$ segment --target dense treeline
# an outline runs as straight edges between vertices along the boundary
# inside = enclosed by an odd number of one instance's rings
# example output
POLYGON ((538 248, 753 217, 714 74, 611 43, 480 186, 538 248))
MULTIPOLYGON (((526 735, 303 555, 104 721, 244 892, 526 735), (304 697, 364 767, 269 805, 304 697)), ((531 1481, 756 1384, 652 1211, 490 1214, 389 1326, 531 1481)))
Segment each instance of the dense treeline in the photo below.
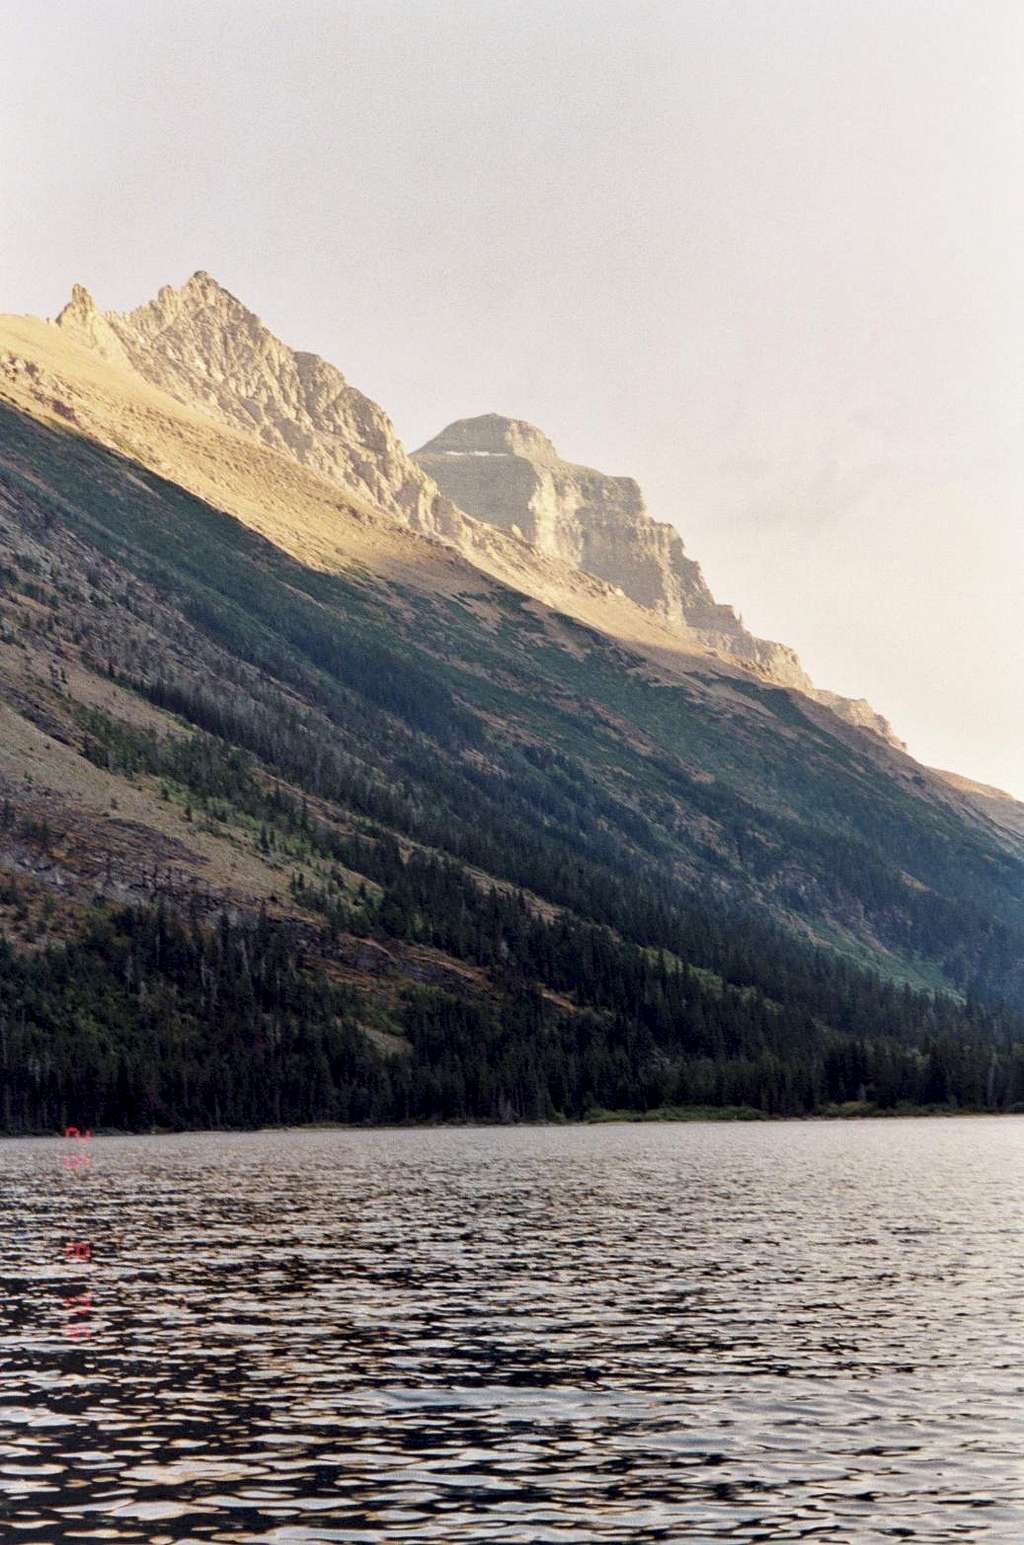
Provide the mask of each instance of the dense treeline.
MULTIPOLYGON (((382 936, 428 942, 451 954, 526 981, 538 981, 587 1005, 638 1021, 658 1037, 668 1037, 685 1020, 693 1049, 712 1056, 728 1055, 770 1042, 782 1054, 803 1022, 821 1023, 855 1037, 891 1038, 908 1044, 964 1031, 991 1043, 1024 1035, 1024 1018, 993 1006, 913 991, 819 950, 807 949, 758 918, 742 918, 733 911, 662 901, 636 884, 626 897, 614 929, 592 925, 567 912, 548 921, 518 893, 483 887, 453 864, 419 851, 404 859, 394 839, 348 839, 330 843, 347 864, 382 884, 385 892, 374 917, 382 936), (718 1007, 711 1017, 717 1029, 705 1039, 700 1029, 709 996, 718 1007)), ((342 924, 352 916, 345 902, 332 902, 329 889, 313 895, 304 896, 342 924)))
MULTIPOLYGON (((746 1106, 766 1114, 803 1114, 848 1101, 1001 1110, 1024 1106, 1024 1026, 981 1007, 962 1006, 854 974, 837 977, 828 957, 809 958, 787 1004, 566 918, 539 919, 518 896, 473 890, 446 865, 403 861, 393 853, 394 875, 377 909, 376 930, 384 939, 415 935, 441 940, 443 904, 447 949, 488 966, 491 990, 484 995, 421 987, 404 993, 383 1027, 403 1037, 408 1048, 386 1055, 374 1049, 364 1027, 380 1017, 379 1006, 306 966, 302 946, 285 923, 182 920, 161 908, 97 913, 82 941, 29 956, 0 943, 0 1113, 7 1132, 58 1130, 66 1122, 97 1127, 228 1126, 311 1121, 506 1120, 580 1116, 597 1107, 639 1111, 662 1105, 746 1106), (842 1029, 812 1011, 832 1000, 849 1028, 842 1029)), ((737 925, 736 948, 744 952, 743 926, 737 925)))
MULTIPOLYGON (((504 748, 504 770, 450 762, 419 741, 391 731, 386 777, 374 776, 372 766, 324 744, 296 711, 252 710, 211 697, 187 682, 158 679, 131 683, 150 700, 233 745, 244 747, 297 786, 585 915, 618 925, 620 913, 632 913, 631 883, 623 881, 623 856, 642 866, 649 884, 661 876, 665 893, 679 895, 679 882, 664 883, 671 864, 671 843, 657 822, 608 792, 580 763, 548 747, 504 748)), ((1002 994, 1024 989, 1020 935, 958 888, 954 897, 908 884, 904 870, 882 862, 863 839, 775 817, 772 821, 731 790, 711 786, 675 767, 674 795, 720 830, 722 840, 716 850, 698 844, 700 862, 728 873, 733 896, 753 903, 780 867, 816 876, 810 894, 794 884, 772 889, 776 899, 808 919, 855 899, 866 915, 881 920, 893 946, 921 959, 939 959, 946 979, 961 990, 1002 994)), ((943 877, 956 885, 956 850, 942 856, 943 877)), ((674 829, 679 821, 661 803, 664 824, 674 829)), ((660 802, 652 789, 644 803, 657 813, 660 802)), ((452 727, 453 745, 462 729, 461 718, 452 727)), ((350 714, 345 729, 350 737, 356 727, 350 714)))
POLYGON ((0 1052, 3 1123, 9 1132, 57 1130, 66 1124, 119 1127, 237 1125, 315 1117, 334 1091, 343 1091, 344 1119, 363 1120, 378 1113, 378 1067, 364 1035, 356 1028, 349 998, 297 969, 287 934, 263 921, 250 928, 233 927, 225 917, 216 929, 205 929, 157 909, 97 916, 82 941, 26 957, 0 942, 0 1052))
MULTIPOLYGON (((495 943, 480 936, 498 930, 502 949, 515 955, 525 976, 540 976, 552 986, 588 986, 545 975, 549 960, 535 942, 549 932, 519 899, 492 890, 487 900, 459 862, 420 851, 404 863, 392 829, 410 833, 558 904, 567 910, 559 928, 592 937, 595 931, 571 919, 602 925, 636 946, 635 958, 644 959, 643 946, 667 950, 738 985, 756 988, 768 997, 799 1008, 853 1034, 902 1035, 905 1022, 915 1034, 922 1024, 918 999, 876 974, 802 945, 763 912, 692 896, 652 866, 626 875, 566 840, 559 826, 546 820, 540 790, 530 790, 540 816, 511 832, 502 851, 484 810, 473 807, 478 822, 461 835, 434 809, 415 806, 402 794, 376 784, 348 760, 320 752, 284 757, 274 741, 244 730, 236 709, 160 681, 146 694, 190 719, 233 729, 232 744, 207 734, 161 740, 92 709, 85 715, 87 756, 127 773, 142 770, 179 780, 201 801, 224 800, 264 823, 268 833, 299 834, 313 851, 386 886, 388 899, 377 922, 399 937, 413 937, 488 965, 494 960, 495 943), (308 808, 287 791, 259 780, 257 762, 238 747, 253 742, 296 783, 368 817, 372 837, 344 836, 310 815, 308 808)), ((362 914, 329 888, 303 891, 303 903, 319 905, 336 929, 362 925, 362 914)), ((930 1010, 934 1028, 943 1033, 959 1022, 962 1012, 953 999, 938 997, 930 1010)), ((986 935, 991 950, 1013 951, 1013 935, 1004 936, 988 921, 986 935)), ((610 806, 599 791, 585 789, 581 796, 607 823, 610 806)), ((986 997, 973 978, 965 982, 969 998, 986 997)), ((628 968, 619 951, 613 968, 622 975, 628 968)), ((548 752, 566 785, 571 781, 548 752)))

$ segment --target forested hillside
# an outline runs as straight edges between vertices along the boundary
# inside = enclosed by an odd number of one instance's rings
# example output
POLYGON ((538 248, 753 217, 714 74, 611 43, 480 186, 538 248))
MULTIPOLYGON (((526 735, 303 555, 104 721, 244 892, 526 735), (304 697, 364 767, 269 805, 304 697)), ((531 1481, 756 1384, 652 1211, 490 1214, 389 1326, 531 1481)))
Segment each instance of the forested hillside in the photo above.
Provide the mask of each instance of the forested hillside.
POLYGON ((68 1120, 95 1126, 246 1124, 263 1121, 545 1117, 688 1104, 795 1114, 849 1101, 1007 1108, 1024 1102, 1024 866, 1019 850, 904 756, 787 690, 714 666, 675 675, 616 641, 453 562, 449 584, 417 583, 353 564, 345 574, 306 567, 235 520, 123 456, 0 405, 0 927, 0 1118, 8 1131, 49 1130, 68 1120))

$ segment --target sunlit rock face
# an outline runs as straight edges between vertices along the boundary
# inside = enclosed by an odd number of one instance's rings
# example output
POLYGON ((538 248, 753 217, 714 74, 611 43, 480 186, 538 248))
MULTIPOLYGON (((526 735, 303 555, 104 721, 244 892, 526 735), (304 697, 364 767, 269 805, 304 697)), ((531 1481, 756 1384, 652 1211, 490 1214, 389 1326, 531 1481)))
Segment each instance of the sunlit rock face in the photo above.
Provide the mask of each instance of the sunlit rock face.
POLYGON ((774 681, 818 697, 843 718, 895 740, 890 726, 866 703, 816 691, 795 652, 783 644, 757 638, 745 628, 732 607, 718 603, 674 526, 652 519, 637 481, 563 461, 544 432, 523 421, 492 414, 455 421, 413 455, 416 462, 460 509, 522 537, 540 549, 610 583, 673 626, 687 629, 709 647, 736 657, 774 681))
POLYGON ((713 645, 774 668, 778 679, 795 686, 810 686, 792 650, 751 638, 731 607, 717 604, 696 561, 690 558, 675 527, 650 517, 637 481, 562 461, 548 437, 530 424, 492 414, 456 422, 415 453, 415 460, 461 509, 522 536, 537 547, 611 583, 673 625, 698 629, 713 645))
POLYGON ((563 461, 547 437, 528 423, 492 415, 455 422, 415 454, 415 459, 461 509, 520 535, 534 545, 622 588, 625 593, 676 625, 729 610, 717 607, 696 563, 685 555, 682 541, 673 527, 651 520, 638 484, 631 478, 611 476, 563 461))
POLYGON ((192 408, 251 435, 421 533, 440 538, 475 560, 481 551, 481 530, 501 531, 527 545, 509 553, 506 568, 521 587, 548 600, 553 577, 537 567, 545 559, 614 588, 690 641, 734 658, 772 681, 815 696, 843 718, 895 741, 889 725, 867 704, 816 691, 792 648, 751 635, 731 607, 717 602, 674 526, 651 518, 637 481, 565 462, 543 432, 524 421, 492 415, 459 420, 410 457, 384 410, 348 382, 339 369, 315 354, 293 350, 276 337, 259 317, 208 274, 199 270, 180 289, 164 285, 153 300, 128 313, 100 312, 88 291, 77 285, 56 324, 68 337, 192 408))
POLYGON ((182 402, 199 407, 228 424, 256 434, 261 441, 358 494, 417 529, 445 536, 458 514, 405 452, 385 411, 347 382, 341 371, 317 355, 290 349, 249 309, 208 274, 200 270, 179 289, 164 285, 153 300, 129 313, 99 312, 88 293, 79 286, 56 322, 72 336, 118 362, 127 361, 139 376, 182 402))

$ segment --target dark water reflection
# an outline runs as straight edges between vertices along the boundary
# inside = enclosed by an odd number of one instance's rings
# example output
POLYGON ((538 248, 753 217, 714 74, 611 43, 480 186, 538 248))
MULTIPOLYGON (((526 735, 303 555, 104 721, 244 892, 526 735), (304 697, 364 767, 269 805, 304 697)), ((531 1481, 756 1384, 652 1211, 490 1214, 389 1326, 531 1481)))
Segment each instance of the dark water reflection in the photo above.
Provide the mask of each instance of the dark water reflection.
POLYGON ((65 1170, 61 1142, 0 1142, 3 1310, 0 1314, 0 1537, 30 1541, 745 1541, 1024 1541, 1024 1464, 1020 1313, 1024 1292, 1023 1119, 834 1124, 290 1134, 93 1140, 91 1169, 65 1170), (91 1242, 91 1261, 66 1259, 68 1241, 91 1242))

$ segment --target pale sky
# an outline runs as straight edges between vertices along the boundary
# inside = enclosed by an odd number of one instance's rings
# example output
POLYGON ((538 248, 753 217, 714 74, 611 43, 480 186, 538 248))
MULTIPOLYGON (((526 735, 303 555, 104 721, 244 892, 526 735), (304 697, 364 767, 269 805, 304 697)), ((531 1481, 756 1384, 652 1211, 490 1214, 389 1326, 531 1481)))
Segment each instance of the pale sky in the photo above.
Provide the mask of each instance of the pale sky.
POLYGON ((54 315, 78 279, 108 308, 128 308, 205 267, 293 345, 322 353, 386 408, 411 449, 456 417, 495 411, 537 422, 568 458, 639 478, 654 516, 675 522, 721 600, 732 601, 755 632, 793 644, 819 684, 873 701, 921 758, 1024 794, 1024 435, 1024 88, 1024 7, 1019 0, 429 0, 0 0, 0 310, 54 315))

